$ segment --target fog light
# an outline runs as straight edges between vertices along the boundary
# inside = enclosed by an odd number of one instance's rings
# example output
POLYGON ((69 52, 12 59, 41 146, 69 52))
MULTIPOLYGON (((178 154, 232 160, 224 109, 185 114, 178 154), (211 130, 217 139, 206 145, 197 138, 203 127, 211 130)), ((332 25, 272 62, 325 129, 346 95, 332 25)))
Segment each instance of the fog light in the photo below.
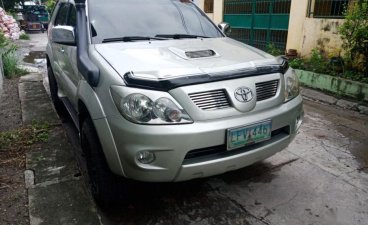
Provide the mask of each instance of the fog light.
POLYGON ((140 151, 142 152, 138 152, 137 157, 137 159, 140 163, 145 164, 149 164, 156 160, 155 154, 149 151, 140 151))

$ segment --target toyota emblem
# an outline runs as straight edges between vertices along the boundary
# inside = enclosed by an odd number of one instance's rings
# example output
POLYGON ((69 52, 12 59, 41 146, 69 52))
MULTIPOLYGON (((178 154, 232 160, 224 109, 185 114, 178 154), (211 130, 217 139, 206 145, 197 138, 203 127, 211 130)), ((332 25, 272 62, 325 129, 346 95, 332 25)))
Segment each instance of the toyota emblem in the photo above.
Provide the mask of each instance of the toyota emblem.
POLYGON ((247 103, 245 102, 250 102, 253 98, 253 93, 251 89, 247 87, 242 87, 238 88, 235 92, 235 98, 240 102, 247 103))

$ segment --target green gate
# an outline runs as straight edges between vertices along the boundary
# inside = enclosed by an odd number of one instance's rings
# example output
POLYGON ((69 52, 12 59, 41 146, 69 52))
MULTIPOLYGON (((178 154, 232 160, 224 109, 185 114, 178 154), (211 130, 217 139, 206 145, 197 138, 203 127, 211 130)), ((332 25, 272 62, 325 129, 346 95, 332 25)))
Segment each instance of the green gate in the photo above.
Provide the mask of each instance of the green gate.
POLYGON ((253 46, 260 49, 266 50, 268 45, 272 43, 277 48, 284 51, 286 48, 291 0, 224 0, 224 21, 230 23, 232 30, 230 37, 253 46))

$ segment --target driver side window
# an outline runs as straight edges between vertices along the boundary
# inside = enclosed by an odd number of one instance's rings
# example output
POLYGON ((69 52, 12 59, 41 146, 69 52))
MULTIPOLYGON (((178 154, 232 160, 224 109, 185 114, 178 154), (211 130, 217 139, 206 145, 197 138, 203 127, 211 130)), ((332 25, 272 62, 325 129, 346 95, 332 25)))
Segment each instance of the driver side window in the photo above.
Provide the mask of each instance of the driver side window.
POLYGON ((74 27, 75 29, 76 25, 76 9, 74 5, 71 5, 70 8, 69 14, 68 16, 67 25, 70 26, 74 27))
POLYGON ((75 29, 76 23, 76 9, 74 5, 63 3, 60 7, 54 23, 55 26, 61 25, 65 25, 74 27, 75 29))
POLYGON ((63 3, 60 7, 54 23, 55 26, 64 25, 66 25, 67 17, 69 9, 69 4, 63 3))

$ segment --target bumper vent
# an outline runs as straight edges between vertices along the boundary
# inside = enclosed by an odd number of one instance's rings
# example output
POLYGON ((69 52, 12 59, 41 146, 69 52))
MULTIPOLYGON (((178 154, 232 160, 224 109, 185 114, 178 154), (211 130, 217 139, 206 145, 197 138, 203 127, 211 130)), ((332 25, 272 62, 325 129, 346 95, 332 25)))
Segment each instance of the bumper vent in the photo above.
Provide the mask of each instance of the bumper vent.
POLYGON ((277 92, 279 83, 279 80, 272 80, 274 81, 270 81, 259 83, 256 84, 257 100, 258 101, 262 101, 268 99, 269 99, 275 96, 277 92))
POLYGON ((188 95, 191 99, 197 106, 198 107, 203 110, 211 110, 222 109, 231 107, 228 95, 224 89, 220 89, 222 90, 216 90, 203 92, 193 93, 188 95))
POLYGON ((272 131, 271 135, 271 139, 263 142, 247 146, 242 147, 234 150, 227 150, 226 145, 215 146, 206 148, 189 151, 185 157, 183 164, 189 164, 203 162, 227 157, 232 156, 257 149, 265 146, 270 145, 287 137, 290 135, 290 126, 285 126, 285 127, 272 131))

